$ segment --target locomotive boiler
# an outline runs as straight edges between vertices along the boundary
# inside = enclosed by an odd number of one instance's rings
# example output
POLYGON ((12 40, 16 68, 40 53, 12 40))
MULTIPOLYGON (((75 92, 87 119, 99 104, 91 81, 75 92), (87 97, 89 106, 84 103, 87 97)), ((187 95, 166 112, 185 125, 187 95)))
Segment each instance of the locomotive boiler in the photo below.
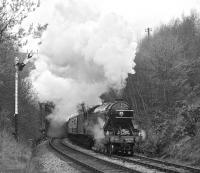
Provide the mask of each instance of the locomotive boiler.
POLYGON ((87 144, 87 146, 96 150, 110 154, 115 153, 120 153, 133 154, 135 150, 141 139, 140 132, 134 121, 134 114, 135 116, 134 110, 130 110, 129 104, 121 100, 110 103, 104 103, 101 105, 96 106, 90 109, 86 110, 79 114, 70 118, 67 123, 67 129, 68 137, 77 141, 81 143, 87 144))

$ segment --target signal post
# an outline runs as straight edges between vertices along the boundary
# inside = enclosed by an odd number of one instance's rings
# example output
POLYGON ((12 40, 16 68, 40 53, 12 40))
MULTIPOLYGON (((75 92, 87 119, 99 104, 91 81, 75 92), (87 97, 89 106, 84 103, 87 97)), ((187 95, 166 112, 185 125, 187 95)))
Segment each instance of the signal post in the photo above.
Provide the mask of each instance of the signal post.
POLYGON ((18 133, 18 120, 19 112, 18 110, 19 106, 18 101, 18 93, 19 89, 18 85, 19 81, 19 71, 22 71, 25 65, 28 63, 29 59, 33 56, 32 51, 31 52, 27 54, 27 56, 24 61, 20 63, 19 60, 19 58, 17 57, 15 57, 15 106, 14 121, 14 126, 15 130, 14 135, 16 140, 18 141, 19 136, 18 133))

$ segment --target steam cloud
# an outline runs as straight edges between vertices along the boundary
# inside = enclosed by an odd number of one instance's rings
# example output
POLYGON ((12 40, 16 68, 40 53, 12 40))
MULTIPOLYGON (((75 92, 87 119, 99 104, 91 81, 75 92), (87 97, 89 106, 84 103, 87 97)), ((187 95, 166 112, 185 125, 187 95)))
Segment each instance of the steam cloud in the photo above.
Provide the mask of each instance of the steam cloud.
POLYGON ((34 86, 38 92, 41 101, 52 100, 56 105, 56 110, 51 116, 52 119, 67 120, 70 115, 75 112, 77 104, 84 102, 90 105, 98 104, 100 101, 98 97, 110 87, 117 89, 122 87, 121 83, 127 77, 128 73, 134 73, 133 69, 134 65, 133 59, 135 55, 136 44, 133 40, 133 29, 122 17, 112 13, 104 14, 94 8, 88 3, 86 1, 70 0, 61 0, 57 1, 47 2, 55 4, 51 6, 53 12, 50 20, 48 21, 49 25, 42 39, 42 44, 39 49, 40 56, 35 63, 36 69, 32 71, 31 76, 34 86))
POLYGON ((102 118, 98 117, 97 122, 96 124, 92 124, 92 126, 88 126, 87 128, 92 134, 94 138, 95 142, 94 147, 93 149, 97 149, 98 150, 102 148, 104 148, 105 137, 104 133, 104 129, 103 129, 105 122, 102 118))
POLYGON ((96 141, 100 141, 105 138, 104 133, 104 132, 103 128, 105 123, 104 120, 98 117, 97 121, 97 125, 96 123, 93 127, 90 128, 92 129, 90 129, 93 134, 94 138, 96 141))

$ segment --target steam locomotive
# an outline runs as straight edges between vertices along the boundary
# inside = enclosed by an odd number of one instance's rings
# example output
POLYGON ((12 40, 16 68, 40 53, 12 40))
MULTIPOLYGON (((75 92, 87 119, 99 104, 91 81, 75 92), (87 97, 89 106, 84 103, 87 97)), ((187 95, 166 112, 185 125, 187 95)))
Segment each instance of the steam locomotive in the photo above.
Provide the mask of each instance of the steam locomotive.
POLYGON ((95 150, 110 154, 115 153, 133 154, 136 147, 140 142, 142 137, 141 136, 141 132, 135 124, 134 119, 134 110, 130 110, 129 104, 121 100, 119 100, 114 102, 104 103, 101 105, 96 106, 88 110, 83 109, 82 113, 76 115, 71 117, 68 121, 66 126, 67 130, 68 137, 74 140, 79 141, 79 143, 83 143, 87 145, 87 147, 91 148, 95 150))

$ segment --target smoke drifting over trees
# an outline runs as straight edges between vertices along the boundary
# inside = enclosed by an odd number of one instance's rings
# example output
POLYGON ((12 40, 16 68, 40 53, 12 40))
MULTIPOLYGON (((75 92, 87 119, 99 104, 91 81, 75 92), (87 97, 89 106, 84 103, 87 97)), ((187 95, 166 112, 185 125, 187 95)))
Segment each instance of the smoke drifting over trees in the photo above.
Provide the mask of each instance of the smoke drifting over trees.
POLYGON ((81 1, 59 1, 55 6, 53 16, 49 24, 47 31, 42 39, 43 43, 39 51, 40 53, 40 58, 36 63, 36 68, 32 73, 32 79, 35 87, 39 93, 40 98, 43 100, 51 100, 55 102, 57 109, 55 113, 57 117, 65 118, 76 110, 77 103, 84 101, 88 104, 95 104, 99 102, 99 98, 98 97, 110 87, 117 89, 121 88, 124 82, 127 77, 128 73, 134 73, 133 66, 134 68, 134 52, 136 45, 133 39, 133 28, 120 16, 113 13, 111 14, 103 15, 99 12, 90 8, 89 4, 81 1))

